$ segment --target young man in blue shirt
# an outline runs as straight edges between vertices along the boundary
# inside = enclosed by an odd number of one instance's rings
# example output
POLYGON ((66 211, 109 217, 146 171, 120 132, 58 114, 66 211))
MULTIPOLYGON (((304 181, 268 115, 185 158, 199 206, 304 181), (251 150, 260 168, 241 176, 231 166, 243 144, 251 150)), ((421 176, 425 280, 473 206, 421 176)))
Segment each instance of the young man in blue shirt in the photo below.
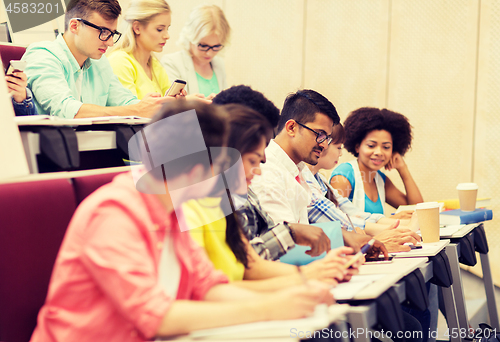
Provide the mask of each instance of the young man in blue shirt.
POLYGON ((104 116, 134 116, 152 117, 166 101, 176 99, 172 97, 161 97, 157 95, 147 95, 141 102, 127 89, 123 87, 115 75, 104 54, 122 35, 116 31, 117 19, 121 12, 121 8, 117 0, 71 0, 68 5, 65 17, 65 35, 59 35, 55 41, 37 43, 30 45, 22 59, 27 61, 28 86, 33 92, 36 108, 40 114, 48 114, 66 118, 74 118, 104 116))

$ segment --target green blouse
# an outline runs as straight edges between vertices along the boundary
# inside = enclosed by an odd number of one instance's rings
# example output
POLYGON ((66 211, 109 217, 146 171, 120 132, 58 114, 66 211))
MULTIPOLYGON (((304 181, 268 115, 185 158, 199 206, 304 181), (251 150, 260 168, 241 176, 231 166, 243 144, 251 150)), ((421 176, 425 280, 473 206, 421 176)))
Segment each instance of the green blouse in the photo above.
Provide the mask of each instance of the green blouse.
POLYGON ((213 93, 217 94, 218 92, 219 94, 219 87, 217 77, 214 71, 211 79, 207 79, 203 77, 196 72, 197 79, 198 83, 199 91, 206 97, 213 93))

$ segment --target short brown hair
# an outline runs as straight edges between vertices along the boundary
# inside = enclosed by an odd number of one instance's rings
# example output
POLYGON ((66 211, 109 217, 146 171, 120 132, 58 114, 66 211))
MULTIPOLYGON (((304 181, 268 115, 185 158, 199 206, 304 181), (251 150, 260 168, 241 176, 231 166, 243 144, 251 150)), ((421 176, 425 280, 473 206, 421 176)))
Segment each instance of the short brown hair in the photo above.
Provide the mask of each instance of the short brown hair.
POLYGON ((92 12, 96 12, 102 16, 107 20, 114 20, 118 18, 121 13, 121 6, 117 0, 70 0, 66 8, 65 21, 65 31, 67 31, 69 26, 69 21, 73 18, 77 18, 88 19, 92 13, 92 12))

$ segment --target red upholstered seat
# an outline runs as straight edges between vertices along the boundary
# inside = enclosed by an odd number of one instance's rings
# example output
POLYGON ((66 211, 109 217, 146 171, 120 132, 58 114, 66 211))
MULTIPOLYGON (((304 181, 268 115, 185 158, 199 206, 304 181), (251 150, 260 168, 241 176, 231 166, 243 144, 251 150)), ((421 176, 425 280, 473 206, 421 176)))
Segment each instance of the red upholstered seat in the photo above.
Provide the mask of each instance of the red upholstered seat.
POLYGON ((11 60, 20 60, 26 50, 26 48, 9 44, 0 44, 0 55, 2 59, 4 70, 7 69, 11 60))
POLYGON ((0 341, 13 342, 28 341, 36 324, 37 315, 39 310, 44 303, 53 266, 61 243, 70 220, 76 208, 75 198, 72 186, 68 179, 44 180, 43 181, 7 184, 0 185, 0 337, 0 341))
POLYGON ((73 178, 73 183, 77 204, 78 205, 89 195, 100 187, 112 181, 115 176, 122 172, 118 172, 116 173, 108 173, 92 175, 73 178))

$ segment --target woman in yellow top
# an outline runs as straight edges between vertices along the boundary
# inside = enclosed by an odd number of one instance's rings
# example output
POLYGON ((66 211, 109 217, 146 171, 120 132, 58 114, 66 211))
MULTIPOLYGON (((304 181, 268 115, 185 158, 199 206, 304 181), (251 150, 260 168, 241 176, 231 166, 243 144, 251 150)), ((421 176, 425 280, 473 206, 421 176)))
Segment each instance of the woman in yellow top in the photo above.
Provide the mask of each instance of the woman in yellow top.
POLYGON ((132 0, 124 18, 124 32, 122 38, 113 49, 109 56, 109 60, 114 72, 125 87, 129 89, 141 100, 147 93, 156 93, 162 97, 171 85, 166 72, 159 61, 151 52, 162 52, 164 45, 170 37, 168 31, 171 21, 170 7, 165 0, 132 0))
POLYGON ((190 235, 199 245, 205 249, 209 258, 216 268, 224 272, 228 277, 231 282, 244 279, 245 266, 238 260, 226 241, 226 217, 220 218, 221 212, 221 202, 220 198, 205 198, 197 200, 190 200, 183 205, 183 212, 190 228, 197 227, 189 230, 190 235))

